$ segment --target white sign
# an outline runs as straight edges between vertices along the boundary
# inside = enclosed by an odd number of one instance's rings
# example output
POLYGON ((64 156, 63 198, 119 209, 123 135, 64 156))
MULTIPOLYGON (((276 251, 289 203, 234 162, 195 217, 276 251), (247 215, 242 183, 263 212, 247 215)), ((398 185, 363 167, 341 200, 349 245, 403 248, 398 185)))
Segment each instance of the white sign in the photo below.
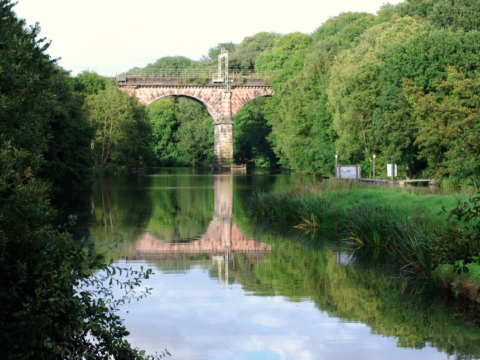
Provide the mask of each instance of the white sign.
POLYGON ((336 171, 336 178, 339 179, 360 179, 361 177, 361 167, 357 165, 348 165, 346 166, 337 166, 336 171))
MULTIPOLYGON (((392 176, 391 172, 392 168, 392 164, 387 164, 387 176, 390 177, 392 176)), ((397 176, 397 164, 394 164, 394 176, 397 176)))

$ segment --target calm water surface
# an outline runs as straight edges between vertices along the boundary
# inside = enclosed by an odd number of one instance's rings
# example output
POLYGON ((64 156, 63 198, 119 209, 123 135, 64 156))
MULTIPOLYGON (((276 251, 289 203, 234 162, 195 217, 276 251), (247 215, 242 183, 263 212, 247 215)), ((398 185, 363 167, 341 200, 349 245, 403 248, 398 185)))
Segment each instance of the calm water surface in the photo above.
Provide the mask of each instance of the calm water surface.
POLYGON ((287 189, 297 182, 310 180, 287 174, 263 172, 242 175, 214 174, 192 169, 164 169, 153 175, 105 179, 95 185, 89 203, 89 224, 83 231, 91 240, 108 250, 113 238, 119 234, 125 239, 120 247, 107 253, 122 267, 151 267, 156 274, 143 283, 152 289, 150 297, 122 306, 121 314, 131 334, 128 339, 136 346, 151 353, 167 348, 173 359, 360 359, 480 359, 480 331, 463 324, 449 315, 438 299, 426 309, 418 309, 418 302, 402 300, 406 285, 393 282, 387 277, 375 276, 367 271, 360 271, 350 264, 352 258, 337 244, 324 245, 321 249, 310 249, 297 241, 259 231, 245 215, 245 201, 254 189, 276 190, 287 189))

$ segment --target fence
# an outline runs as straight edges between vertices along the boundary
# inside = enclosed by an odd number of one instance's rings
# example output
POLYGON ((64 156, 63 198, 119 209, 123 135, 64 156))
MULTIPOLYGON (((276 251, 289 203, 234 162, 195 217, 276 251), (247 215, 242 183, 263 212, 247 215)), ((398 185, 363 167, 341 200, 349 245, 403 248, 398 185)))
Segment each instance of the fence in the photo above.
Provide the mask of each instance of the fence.
MULTIPOLYGON (((213 79, 214 82, 223 82, 225 78, 225 72, 219 72, 218 69, 135 69, 122 73, 116 75, 116 81, 124 81, 128 78, 183 78, 194 79, 198 78, 213 79)), ((275 74, 275 70, 262 70, 240 69, 231 69, 228 73, 228 77, 233 80, 241 78, 248 79, 262 79, 271 77, 275 74)))

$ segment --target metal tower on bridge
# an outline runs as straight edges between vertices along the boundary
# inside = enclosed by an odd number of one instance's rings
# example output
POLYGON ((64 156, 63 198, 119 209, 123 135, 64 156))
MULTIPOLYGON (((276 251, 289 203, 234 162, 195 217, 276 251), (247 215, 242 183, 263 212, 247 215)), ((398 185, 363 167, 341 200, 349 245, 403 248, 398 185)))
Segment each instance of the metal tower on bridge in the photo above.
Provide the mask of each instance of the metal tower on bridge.
POLYGON ((222 83, 224 82, 226 86, 226 91, 229 91, 229 81, 228 70, 229 72, 228 63, 228 51, 226 51, 222 46, 221 51, 221 52, 218 56, 218 77, 213 79, 213 82, 218 83, 222 83), (222 76, 222 60, 225 59, 224 76, 222 76))

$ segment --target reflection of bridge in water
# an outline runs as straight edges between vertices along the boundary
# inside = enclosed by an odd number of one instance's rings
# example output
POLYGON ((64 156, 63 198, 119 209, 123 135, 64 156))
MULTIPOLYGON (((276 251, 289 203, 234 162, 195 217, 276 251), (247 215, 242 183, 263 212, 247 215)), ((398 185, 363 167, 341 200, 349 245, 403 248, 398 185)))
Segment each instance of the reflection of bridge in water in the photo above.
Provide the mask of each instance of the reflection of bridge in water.
POLYGON ((271 246, 263 242, 257 241, 246 236, 238 227, 233 220, 233 175, 214 175, 214 210, 213 219, 203 234, 196 238, 185 242, 168 242, 154 236, 147 231, 143 232, 135 244, 134 253, 130 253, 129 260, 135 260, 178 261, 188 256, 202 254, 213 262, 225 264, 226 272, 228 262, 233 260, 239 256, 251 260, 264 258, 265 253, 271 251, 271 246))

